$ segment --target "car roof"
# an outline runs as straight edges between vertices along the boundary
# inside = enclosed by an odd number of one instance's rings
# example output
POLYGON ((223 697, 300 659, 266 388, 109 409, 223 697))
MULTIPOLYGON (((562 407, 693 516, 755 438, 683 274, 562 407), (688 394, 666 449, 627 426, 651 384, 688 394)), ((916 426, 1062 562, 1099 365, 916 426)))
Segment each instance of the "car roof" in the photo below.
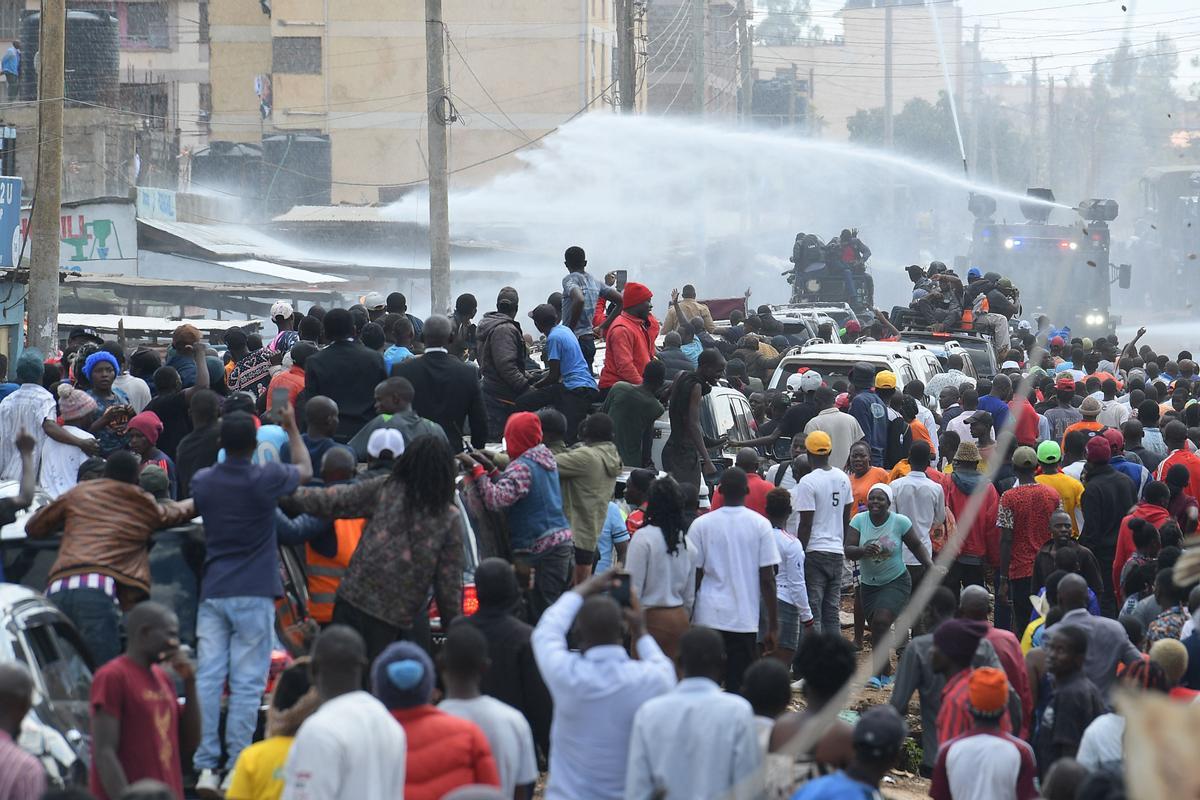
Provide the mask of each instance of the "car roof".
POLYGON ((0 583, 0 608, 10 608, 19 603, 38 598, 40 595, 35 591, 29 588, 19 584, 7 583, 0 583))
POLYGON ((873 342, 832 344, 824 343, 805 346, 798 355, 805 357, 828 357, 832 358, 841 357, 880 356, 892 358, 905 356, 911 352, 929 350, 923 344, 911 342, 873 342))

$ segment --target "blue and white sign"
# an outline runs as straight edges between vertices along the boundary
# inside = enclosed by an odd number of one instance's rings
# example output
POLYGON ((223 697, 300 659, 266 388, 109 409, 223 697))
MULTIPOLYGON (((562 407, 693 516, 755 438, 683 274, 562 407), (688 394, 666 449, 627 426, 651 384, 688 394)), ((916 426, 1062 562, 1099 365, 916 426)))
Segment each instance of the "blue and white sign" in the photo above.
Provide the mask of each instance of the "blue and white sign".
POLYGON ((21 203, 22 179, 18 177, 0 177, 0 267, 11 268, 16 266, 20 255, 22 230, 21 219, 21 203))

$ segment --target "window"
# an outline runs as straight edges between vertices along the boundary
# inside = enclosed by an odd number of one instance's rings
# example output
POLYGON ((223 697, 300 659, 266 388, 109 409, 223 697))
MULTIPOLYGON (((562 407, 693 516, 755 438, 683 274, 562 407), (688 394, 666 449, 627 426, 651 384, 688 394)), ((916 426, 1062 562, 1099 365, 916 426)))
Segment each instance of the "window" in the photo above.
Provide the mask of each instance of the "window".
POLYGON ((210 41, 209 6, 207 0, 202 0, 198 5, 198 40, 200 44, 208 44, 210 41))
POLYGON ((12 39, 18 37, 22 11, 25 4, 23 0, 0 0, 0 39, 12 39))
POLYGON ((149 49, 168 49, 170 45, 167 4, 163 2, 133 2, 122 4, 124 14, 119 16, 121 23, 121 46, 149 49))
POLYGON ((275 37, 273 41, 272 68, 273 73, 298 74, 321 74, 322 68, 321 37, 275 37))

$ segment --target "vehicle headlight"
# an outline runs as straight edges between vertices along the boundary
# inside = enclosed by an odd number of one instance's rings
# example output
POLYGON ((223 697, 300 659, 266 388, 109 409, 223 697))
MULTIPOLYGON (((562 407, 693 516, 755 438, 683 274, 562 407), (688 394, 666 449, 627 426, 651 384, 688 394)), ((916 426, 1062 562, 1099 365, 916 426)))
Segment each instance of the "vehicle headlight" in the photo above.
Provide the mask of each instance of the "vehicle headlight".
POLYGON ((1073 251, 1078 249, 1078 243, 1073 241, 1069 243, 1069 249, 1073 251))
POLYGON ((1004 240, 1004 245, 1005 249, 1013 249, 1014 245, 1014 241, 1011 237, 1004 240))
POLYGON ((819 280, 815 279, 809 279, 806 283, 807 291, 816 292, 820 290, 821 284, 819 280))
POLYGON ((1102 314, 1095 313, 1085 315, 1085 323, 1090 326, 1102 326, 1105 322, 1105 316, 1102 314))

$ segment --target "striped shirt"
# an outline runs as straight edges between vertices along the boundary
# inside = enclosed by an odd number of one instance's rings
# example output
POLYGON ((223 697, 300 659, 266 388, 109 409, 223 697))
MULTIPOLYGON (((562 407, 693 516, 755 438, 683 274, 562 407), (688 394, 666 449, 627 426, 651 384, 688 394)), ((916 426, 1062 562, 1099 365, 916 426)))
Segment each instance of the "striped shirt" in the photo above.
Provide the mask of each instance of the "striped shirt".
POLYGON ((0 730, 0 800, 38 800, 46 789, 45 771, 38 760, 18 747, 6 731, 0 730))
MULTIPOLYGON (((974 726, 974 721, 969 709, 969 678, 973 669, 964 669, 948 679, 942 693, 942 700, 937 719, 938 745, 943 745, 953 739, 971 730, 974 726)), ((1012 727, 1009 712, 1006 708, 1001 720, 1000 731, 1006 734, 1012 734, 1012 727)))

